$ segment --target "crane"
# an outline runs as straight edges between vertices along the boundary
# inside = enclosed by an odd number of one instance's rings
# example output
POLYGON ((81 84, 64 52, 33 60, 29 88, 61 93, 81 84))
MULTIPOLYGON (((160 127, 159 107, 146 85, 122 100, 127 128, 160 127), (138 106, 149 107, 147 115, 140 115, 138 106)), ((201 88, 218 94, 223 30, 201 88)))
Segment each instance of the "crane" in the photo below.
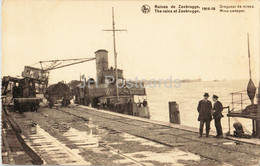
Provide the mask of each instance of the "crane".
POLYGON ((34 64, 29 66, 25 66, 24 70, 22 73, 22 77, 27 78, 33 79, 37 85, 36 89, 37 89, 38 92, 36 93, 45 93, 46 89, 47 89, 48 85, 49 74, 51 70, 58 69, 86 62, 91 61, 97 59, 95 58, 76 58, 72 59, 62 59, 50 60, 40 61, 34 64), (40 64, 40 68, 32 67, 33 66, 37 64, 40 64))

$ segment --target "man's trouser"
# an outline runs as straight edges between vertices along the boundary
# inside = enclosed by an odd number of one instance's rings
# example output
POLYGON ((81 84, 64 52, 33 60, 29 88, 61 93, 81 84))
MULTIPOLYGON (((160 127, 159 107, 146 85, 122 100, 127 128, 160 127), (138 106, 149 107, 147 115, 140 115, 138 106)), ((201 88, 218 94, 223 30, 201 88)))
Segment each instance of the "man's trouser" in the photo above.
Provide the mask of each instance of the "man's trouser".
POLYGON ((218 136, 222 136, 223 135, 222 130, 221 122, 221 118, 217 118, 216 120, 215 118, 215 125, 217 133, 218 136))
POLYGON ((208 136, 209 135, 210 127, 210 121, 208 121, 200 120, 200 127, 199 131, 201 136, 202 136, 203 132, 204 123, 206 123, 206 135, 208 136))

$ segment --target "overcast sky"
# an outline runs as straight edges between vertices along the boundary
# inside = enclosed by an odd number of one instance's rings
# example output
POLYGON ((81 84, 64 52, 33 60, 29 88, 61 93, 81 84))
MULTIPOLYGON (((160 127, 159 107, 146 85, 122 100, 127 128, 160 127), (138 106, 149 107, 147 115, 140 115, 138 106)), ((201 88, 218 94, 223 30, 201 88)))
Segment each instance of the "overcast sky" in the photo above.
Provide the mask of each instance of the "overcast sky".
MULTIPOLYGON (((105 1, 71 1, 67 0, 59 1, 41 1, 7 0, 3 2, 2 11, 2 75, 21 75, 24 66, 33 64, 42 60, 73 58, 94 57, 94 52, 99 49, 106 49, 109 53, 109 66, 114 65, 112 32, 102 32, 102 29, 108 29, 112 27, 111 10, 113 6, 115 11, 116 28, 128 30, 117 34, 118 67, 123 69, 125 78, 131 78, 162 79, 171 77, 175 79, 193 79, 200 78, 204 80, 225 79, 248 79, 247 33, 250 33, 250 43, 253 77, 256 78, 259 74, 259 15, 258 6, 244 13, 236 14, 212 12, 208 12, 197 14, 159 14, 154 12, 154 5, 188 5, 192 2, 167 1, 163 2, 149 1, 126 1, 122 2, 116 1, 109 2, 105 1), (141 7, 144 3, 151 6, 152 11, 147 14, 141 13, 141 7)), ((50 71, 50 82, 57 82, 63 80, 68 81, 78 79, 80 74, 95 77, 95 60, 78 65, 50 71)), ((221 0, 217 3, 202 1, 191 3, 197 5, 211 6, 228 5, 237 5, 239 1, 226 2, 221 0)), ((247 4, 255 4, 249 1, 248 0, 247 4)))

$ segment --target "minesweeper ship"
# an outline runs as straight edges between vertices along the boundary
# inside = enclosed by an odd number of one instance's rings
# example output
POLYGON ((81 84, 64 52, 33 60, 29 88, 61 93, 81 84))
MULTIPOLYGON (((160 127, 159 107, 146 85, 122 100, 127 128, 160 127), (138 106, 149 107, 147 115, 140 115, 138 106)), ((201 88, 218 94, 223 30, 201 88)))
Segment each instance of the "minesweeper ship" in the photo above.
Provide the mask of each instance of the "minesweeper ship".
POLYGON ((123 70, 117 68, 117 56, 115 36, 115 31, 126 31, 124 30, 119 30, 115 29, 114 13, 112 9, 112 20, 113 30, 104 30, 113 32, 113 41, 114 51, 115 67, 109 67, 108 58, 108 51, 103 49, 97 50, 95 53, 96 67, 96 71, 97 75, 95 80, 92 78, 86 81, 86 78, 83 79, 78 87, 74 89, 75 94, 75 103, 83 105, 90 105, 93 107, 107 110, 120 113, 141 117, 146 118, 150 118, 150 114, 149 109, 147 102, 145 98, 147 98, 146 94, 146 90, 144 87, 144 83, 136 82, 130 82, 125 79, 123 75, 123 70), (144 101, 135 102, 135 98, 139 98, 140 96, 144 101))

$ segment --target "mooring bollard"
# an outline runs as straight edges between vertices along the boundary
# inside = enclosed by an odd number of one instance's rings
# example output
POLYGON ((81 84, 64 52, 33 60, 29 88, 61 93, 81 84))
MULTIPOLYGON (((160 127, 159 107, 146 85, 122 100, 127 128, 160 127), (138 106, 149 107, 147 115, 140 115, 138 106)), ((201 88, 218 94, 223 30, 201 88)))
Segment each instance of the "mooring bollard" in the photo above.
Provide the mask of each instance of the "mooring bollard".
POLYGON ((169 115, 170 123, 181 124, 180 119, 180 115, 179 108, 178 104, 174 101, 175 102, 169 102, 169 115))

